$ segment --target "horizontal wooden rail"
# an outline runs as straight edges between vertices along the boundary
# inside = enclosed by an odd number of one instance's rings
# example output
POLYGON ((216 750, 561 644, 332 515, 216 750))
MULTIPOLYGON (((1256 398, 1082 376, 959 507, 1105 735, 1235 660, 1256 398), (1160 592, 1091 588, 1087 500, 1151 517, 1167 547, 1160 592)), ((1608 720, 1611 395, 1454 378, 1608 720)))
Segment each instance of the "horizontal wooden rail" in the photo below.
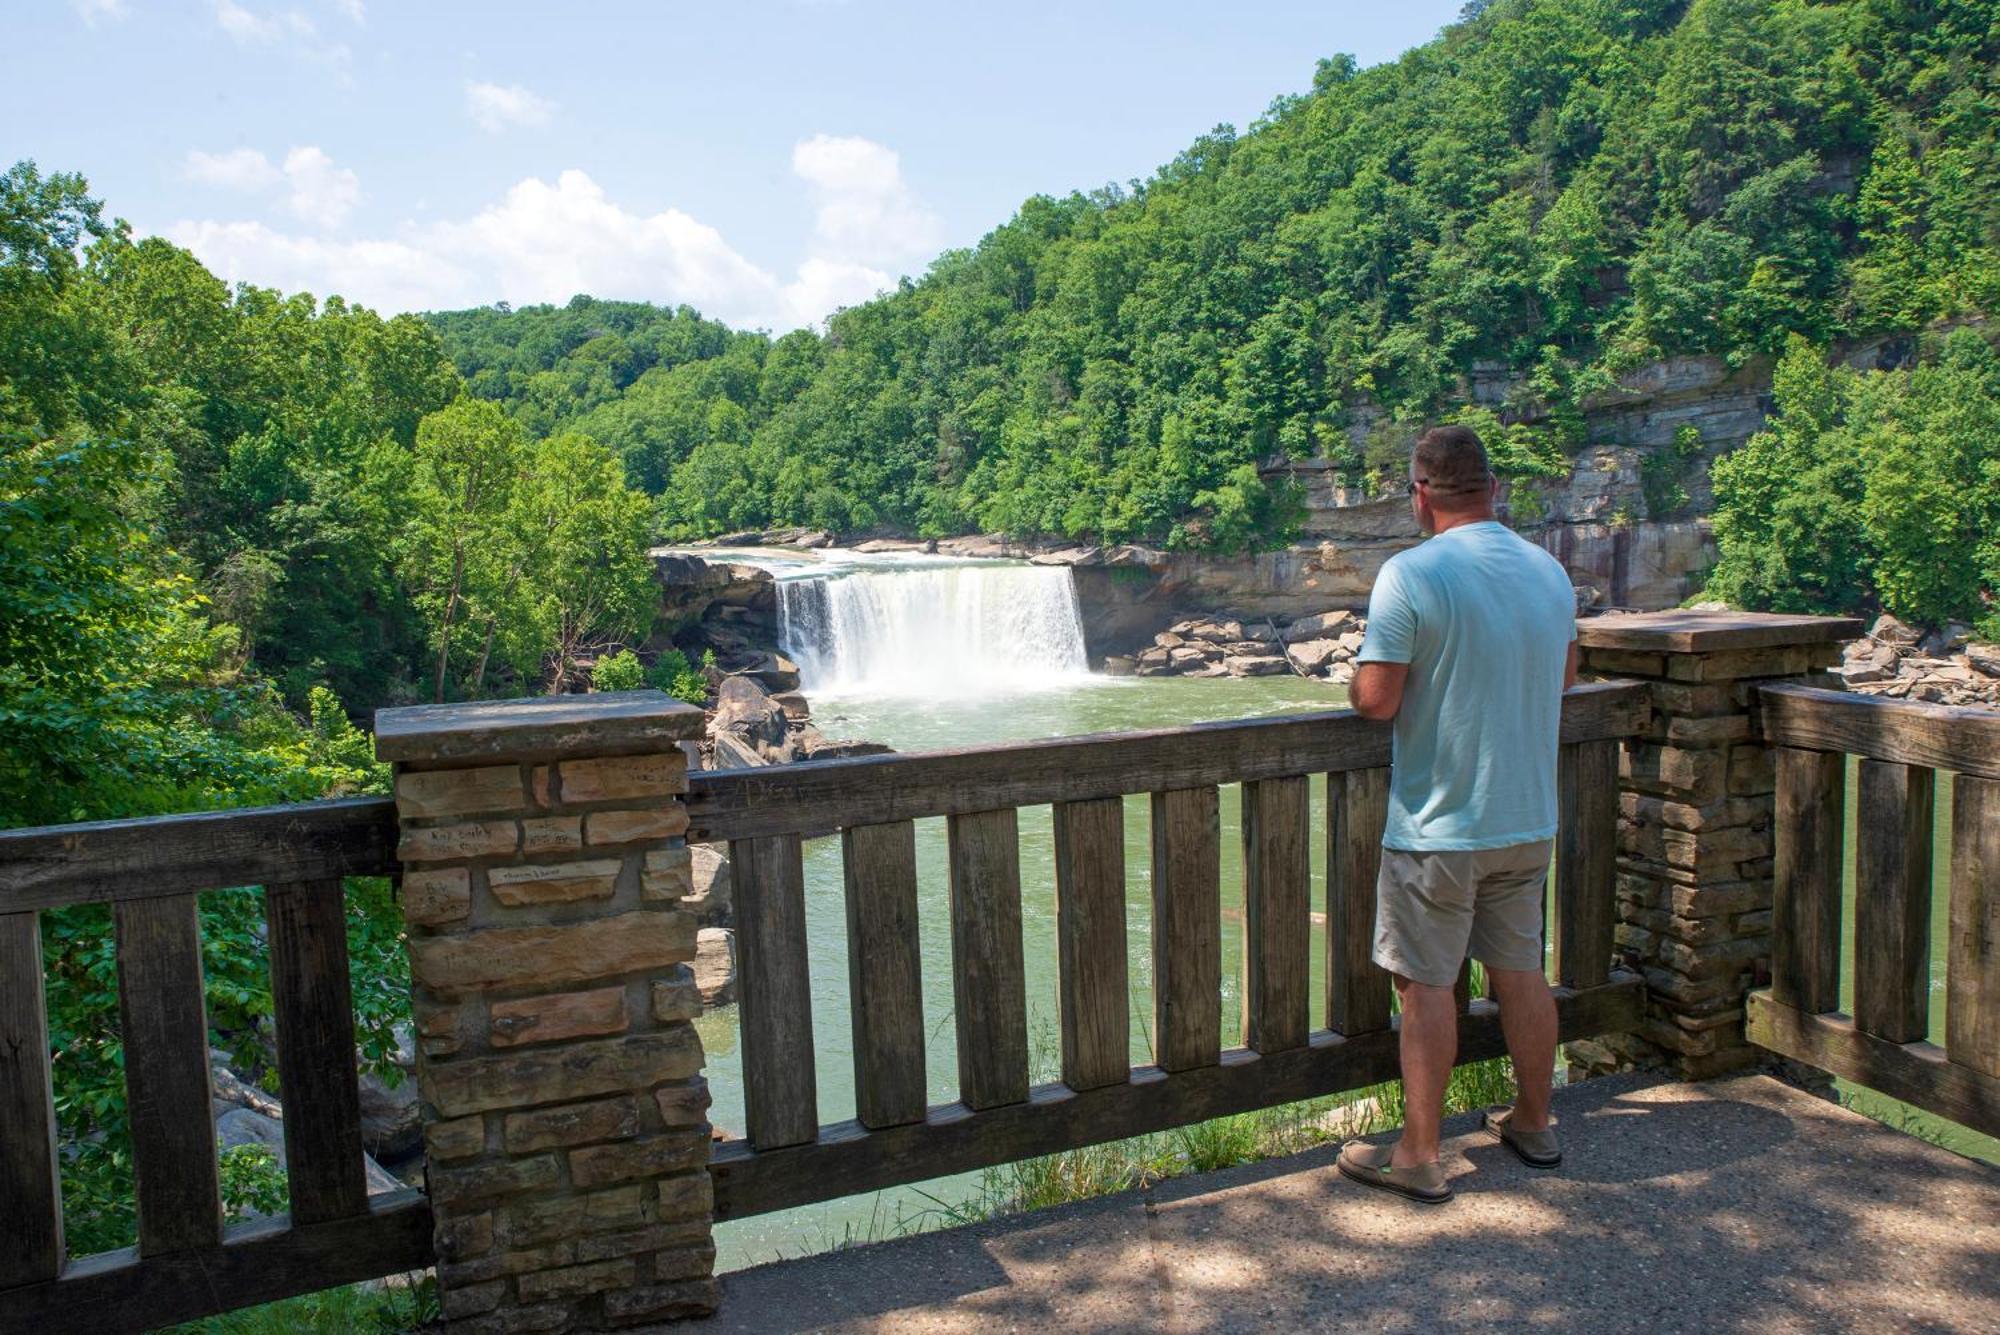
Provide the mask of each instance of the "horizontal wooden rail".
POLYGON ((421 1192, 402 1191, 373 1197, 366 1213, 324 1223, 294 1225, 288 1217, 278 1216, 229 1227, 220 1246, 141 1257, 132 1249, 103 1253, 72 1263, 60 1278, 0 1292, 0 1329, 111 1332, 148 1330, 326 1288, 424 1268, 434 1262, 431 1209, 421 1192))
MULTIPOLYGON (((1305 1045, 1263 1055, 1240 1047, 1223 1053, 1220 1063, 1169 1074, 1156 1066, 1134 1067, 1127 1082, 1078 1091, 1059 1083, 1034 1087, 1026 1101, 975 1112, 958 1101, 932 1107, 922 1122, 870 1131, 856 1120, 824 1126, 811 1143, 759 1152, 742 1139, 721 1144, 710 1164, 718 1219, 738 1218, 1166 1129, 1227 1115, 1365 1087, 1397 1076, 1398 1031, 1393 1027, 1351 1037, 1320 1030, 1305 1045)), ((1641 1020, 1643 983, 1622 971, 1610 983, 1583 991, 1557 989, 1560 1035, 1566 1041, 1633 1029, 1641 1020)), ((1495 1006, 1476 999, 1460 1023, 1459 1060, 1495 1058, 1506 1050, 1495 1006)))
MULTIPOLYGON (((819 835, 850 827, 905 820, 1386 766, 1391 761, 1389 727, 1344 710, 1240 721, 1205 723, 1163 730, 1082 736, 912 754, 857 757, 764 768, 699 772, 689 775, 690 842, 734 840, 785 834, 819 835)), ((1561 736, 1564 743, 1622 738, 1643 730, 1650 708, 1646 686, 1616 681, 1579 686, 1565 696, 1561 736)))
POLYGON ((0 831, 0 913, 57 908, 73 904, 119 902, 239 886, 292 883, 396 873, 397 828, 392 798, 331 799, 281 806, 0 831))
POLYGON ((1752 1043, 1993 1136, 2000 1136, 2000 1077, 1948 1059, 1945 1049, 1927 1042, 1898 1043, 1866 1033, 1849 1016, 1836 1012, 1813 1014, 1782 1003, 1765 990, 1748 997, 1747 1033, 1752 1043))
POLYGON ((1892 699, 1801 686, 1773 685, 1758 690, 1760 726, 1768 744, 1824 752, 1840 752, 1877 760, 2000 779, 2000 714, 1990 711, 1892 699))

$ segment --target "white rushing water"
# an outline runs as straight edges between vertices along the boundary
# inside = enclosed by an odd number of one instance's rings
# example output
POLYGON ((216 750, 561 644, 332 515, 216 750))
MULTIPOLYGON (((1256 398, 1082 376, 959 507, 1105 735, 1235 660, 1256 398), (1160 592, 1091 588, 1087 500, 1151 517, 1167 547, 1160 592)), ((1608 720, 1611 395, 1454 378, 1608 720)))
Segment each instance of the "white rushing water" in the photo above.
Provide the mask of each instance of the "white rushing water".
POLYGON ((806 690, 824 695, 960 697, 1055 689, 1088 677, 1087 657, 1071 572, 1066 568, 991 561, 840 561, 837 557, 821 571, 782 574, 778 582, 781 646, 799 664, 806 690))
POLYGON ((779 645, 800 667, 804 688, 816 698, 840 696, 962 698, 1056 690, 1091 681, 1071 570, 1066 567, 1039 567, 1020 562, 897 553, 869 555, 831 549, 817 552, 711 551, 702 555, 760 565, 776 575, 780 609, 779 645))

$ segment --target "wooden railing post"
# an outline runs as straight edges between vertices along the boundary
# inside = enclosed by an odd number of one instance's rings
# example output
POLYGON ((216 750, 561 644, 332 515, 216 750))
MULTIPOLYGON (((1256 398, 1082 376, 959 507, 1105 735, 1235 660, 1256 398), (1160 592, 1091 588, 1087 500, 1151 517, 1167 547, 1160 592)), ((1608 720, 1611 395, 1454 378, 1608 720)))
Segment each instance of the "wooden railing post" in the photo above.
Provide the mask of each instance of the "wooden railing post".
POLYGON ((702 1047, 690 1021, 701 1009, 690 974, 696 923, 678 904, 689 891, 685 758, 676 743, 700 733, 701 712, 651 690, 543 700, 385 710, 377 716, 378 754, 394 763, 426 1155, 442 1306, 451 1331, 575 1330, 709 1314, 717 1306, 702 1047))
POLYGON ((1777 681, 1838 686, 1825 672, 1862 627, 1852 619, 1680 611, 1587 619, 1578 630, 1584 672, 1650 682, 1654 714, 1648 732, 1626 743, 1618 763, 1617 948, 1647 980, 1646 1018, 1638 1032, 1570 1045, 1570 1061, 1590 1071, 1663 1064, 1686 1078, 1701 1078, 1749 1066, 1759 1057, 1744 1035, 1745 995, 1773 956, 1775 753, 1755 738, 1755 687, 1777 681))

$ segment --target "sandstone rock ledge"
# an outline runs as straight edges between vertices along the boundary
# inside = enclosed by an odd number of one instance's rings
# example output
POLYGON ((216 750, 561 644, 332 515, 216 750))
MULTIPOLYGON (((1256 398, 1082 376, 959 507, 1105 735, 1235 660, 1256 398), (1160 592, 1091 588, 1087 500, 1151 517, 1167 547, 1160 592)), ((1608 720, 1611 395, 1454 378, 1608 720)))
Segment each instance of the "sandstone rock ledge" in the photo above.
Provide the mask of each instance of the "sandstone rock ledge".
POLYGON ((1291 618, 1240 619, 1219 614, 1182 619, 1155 636, 1152 645, 1131 656, 1117 655, 1104 659, 1104 670, 1110 675, 1217 677, 1252 677, 1291 674, 1344 686, 1354 675, 1353 661, 1365 638, 1365 621, 1353 611, 1339 609, 1291 618))
POLYGON ((1952 705, 2000 708, 2000 645, 1972 642, 1971 627, 1955 622, 1925 634, 1887 614, 1877 618, 1867 637, 1849 643, 1839 672, 1849 689, 1862 693, 1952 705))

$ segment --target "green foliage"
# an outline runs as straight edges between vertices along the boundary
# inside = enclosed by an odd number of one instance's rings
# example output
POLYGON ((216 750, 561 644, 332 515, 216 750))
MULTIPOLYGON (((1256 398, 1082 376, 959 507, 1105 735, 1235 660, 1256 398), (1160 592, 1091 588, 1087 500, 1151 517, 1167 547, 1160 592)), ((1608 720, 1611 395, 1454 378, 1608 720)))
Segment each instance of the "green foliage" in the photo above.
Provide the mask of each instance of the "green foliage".
POLYGON ((645 674, 645 683, 685 702, 699 705, 706 704, 709 693, 708 679, 704 672, 715 668, 715 655, 713 649, 705 650, 700 668, 692 666, 683 651, 671 648, 662 651, 645 674))
POLYGON ((289 1205, 288 1179, 273 1150, 261 1145, 247 1144, 221 1150, 218 1163, 220 1192, 226 1219, 234 1223, 256 1214, 267 1216, 283 1213, 289 1205))
POLYGON ((639 689, 645 684, 646 670, 636 655, 627 649, 597 659, 591 674, 591 689, 595 691, 623 691, 639 689))
POLYGON ((168 1335, 295 1335, 299 1332, 326 1332, 331 1335, 401 1335, 405 1332, 431 1329, 442 1317, 435 1280, 427 1271, 404 1276, 396 1276, 383 1283, 371 1282, 329 1289, 169 1328, 168 1335))
POLYGON ((1771 427, 1715 466, 1719 560, 1709 591, 1741 605, 1799 611, 1859 611, 1879 607, 1921 624, 1992 619, 1991 593, 2000 583, 2000 355, 1972 329, 1959 329, 1945 338, 1934 356, 1904 370, 1867 372, 1827 365, 1823 349, 1796 338, 1776 370, 1771 427))
POLYGON ((1697 428, 1685 425, 1677 429, 1670 447, 1646 453, 1641 460, 1641 489, 1648 519, 1665 520, 1673 518, 1687 506, 1690 498, 1684 484, 1688 469, 1701 452, 1702 444, 1697 428))
MULTIPOLYGON (((1271 486, 1286 459, 1314 455, 1395 485, 1418 422, 1486 413, 1503 471, 1525 480, 1560 477, 1580 437, 1580 403, 1656 356, 1712 352, 1734 363, 1782 352, 1787 339, 1917 330, 1940 318, 1994 309, 2000 290, 2000 29, 1992 4, 1906 4, 1896 0, 1497 0, 1400 59, 1362 71, 1349 56, 1321 61, 1309 92, 1281 98, 1245 133, 1219 126, 1146 181, 1058 198, 1036 196, 971 249, 949 252, 892 293, 774 342, 707 329, 690 313, 592 303, 433 317, 471 382, 540 434, 578 425, 619 451, 631 479, 658 497, 659 532, 677 540, 778 523, 937 535, 971 528, 1213 549, 1268 545, 1295 531, 1298 512, 1271 486), (1516 373, 1508 402, 1474 409, 1471 385, 1485 367, 1516 373), (1350 411, 1366 403, 1386 418, 1359 458, 1344 433, 1350 411), (577 416, 551 415, 538 376, 576 387, 577 416), (639 349, 654 327, 677 331, 670 356, 639 349)), ((1650 510, 1676 509, 1670 459, 1660 461, 1650 510)), ((1533 487, 1518 487, 1516 514, 1532 510, 1533 487)))

